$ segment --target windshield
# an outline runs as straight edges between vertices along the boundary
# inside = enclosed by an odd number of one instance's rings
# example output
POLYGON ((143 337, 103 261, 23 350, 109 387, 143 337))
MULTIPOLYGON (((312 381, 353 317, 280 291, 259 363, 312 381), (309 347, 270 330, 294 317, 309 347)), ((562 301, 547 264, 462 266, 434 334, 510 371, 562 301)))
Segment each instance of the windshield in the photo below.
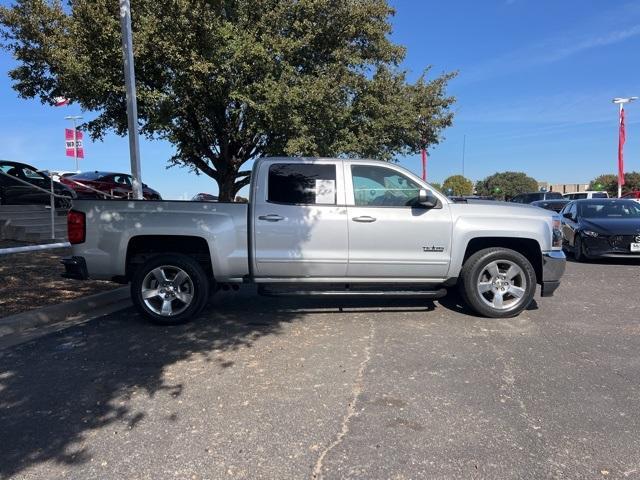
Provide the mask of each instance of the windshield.
POLYGON ((580 215, 584 218, 640 218, 640 204, 632 201, 609 201, 605 202, 591 202, 580 205, 580 215))
POLYGON ((74 175, 70 177, 75 180, 95 180, 99 179, 102 175, 102 173, 100 172, 84 172, 74 175))
POLYGON ((8 175, 16 177, 23 180, 30 181, 41 181, 49 179, 44 175, 25 165, 1 164, 0 167, 1 170, 8 175))
POLYGON ((546 195, 546 200, 550 200, 563 199, 563 197, 561 193, 557 192, 547 192, 546 195))

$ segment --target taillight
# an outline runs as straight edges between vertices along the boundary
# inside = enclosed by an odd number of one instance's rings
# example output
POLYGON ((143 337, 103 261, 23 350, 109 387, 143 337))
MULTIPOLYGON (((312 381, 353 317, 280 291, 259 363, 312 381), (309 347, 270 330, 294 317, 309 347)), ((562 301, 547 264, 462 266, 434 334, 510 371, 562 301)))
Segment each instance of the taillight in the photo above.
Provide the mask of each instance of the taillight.
POLYGON ((85 214, 81 212, 70 210, 68 213, 67 221, 68 239, 71 244, 75 244, 84 243, 86 236, 86 227, 85 214))

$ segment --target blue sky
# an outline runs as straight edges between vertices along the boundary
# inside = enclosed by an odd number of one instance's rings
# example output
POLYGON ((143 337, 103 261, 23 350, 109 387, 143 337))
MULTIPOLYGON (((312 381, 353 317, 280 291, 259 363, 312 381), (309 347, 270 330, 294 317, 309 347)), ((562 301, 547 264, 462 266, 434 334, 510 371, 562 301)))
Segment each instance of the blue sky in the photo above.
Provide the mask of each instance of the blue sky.
MULTIPOLYGON (((617 110, 610 100, 615 96, 640 95, 640 2, 593 0, 483 0, 435 1, 391 0, 397 14, 393 19, 393 40, 407 47, 405 66, 413 79, 429 64, 434 74, 457 69, 459 76, 450 84, 450 93, 457 97, 454 126, 444 132, 444 141, 430 150, 429 180, 441 181, 450 174, 461 173, 463 138, 466 134, 465 176, 475 180, 505 169, 524 171, 538 179, 555 183, 583 183, 602 173, 615 171, 617 150, 617 110)), ((0 158, 16 159, 45 168, 71 170, 73 160, 64 157, 63 116, 80 113, 77 106, 58 108, 41 105, 38 100, 18 100, 6 74, 13 63, 6 51, 0 54, 0 158)), ((217 192, 214 181, 178 168, 164 169, 172 147, 164 142, 143 140, 141 146, 143 180, 161 192, 165 198, 189 198, 198 192, 217 192)), ((86 143, 86 159, 80 164, 83 170, 129 171, 128 140, 109 134, 104 142, 86 143)), ((626 170, 640 170, 640 101, 627 109, 626 170)), ((420 172, 420 159, 417 155, 401 159, 401 164, 416 172, 420 172)))

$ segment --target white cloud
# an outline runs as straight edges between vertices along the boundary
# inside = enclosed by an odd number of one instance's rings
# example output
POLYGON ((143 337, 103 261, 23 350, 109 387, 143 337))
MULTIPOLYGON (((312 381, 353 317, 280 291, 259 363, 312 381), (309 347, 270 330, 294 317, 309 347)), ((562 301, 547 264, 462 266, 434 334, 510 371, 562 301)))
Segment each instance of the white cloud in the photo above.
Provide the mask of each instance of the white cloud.
POLYGON ((458 79, 459 84, 467 84, 529 69, 538 66, 560 61, 569 57, 594 49, 608 46, 623 42, 629 39, 640 36, 640 4, 630 4, 604 14, 594 22, 583 25, 570 32, 552 36, 539 42, 487 60, 467 69, 461 69, 458 79))

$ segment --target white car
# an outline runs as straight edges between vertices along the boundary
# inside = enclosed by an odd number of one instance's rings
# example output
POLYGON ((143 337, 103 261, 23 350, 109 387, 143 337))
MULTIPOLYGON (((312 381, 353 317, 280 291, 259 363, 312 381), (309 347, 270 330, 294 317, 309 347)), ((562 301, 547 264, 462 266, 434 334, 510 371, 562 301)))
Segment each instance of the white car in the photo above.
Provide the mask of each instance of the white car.
POLYGON ((68 171, 64 171, 44 170, 39 170, 39 172, 44 174, 52 178, 55 182, 60 182, 61 178, 72 176, 77 174, 80 172, 68 171))
POLYGON ((592 199, 597 198, 609 198, 608 192, 598 191, 585 191, 581 192, 566 193, 562 196, 568 200, 592 199))

